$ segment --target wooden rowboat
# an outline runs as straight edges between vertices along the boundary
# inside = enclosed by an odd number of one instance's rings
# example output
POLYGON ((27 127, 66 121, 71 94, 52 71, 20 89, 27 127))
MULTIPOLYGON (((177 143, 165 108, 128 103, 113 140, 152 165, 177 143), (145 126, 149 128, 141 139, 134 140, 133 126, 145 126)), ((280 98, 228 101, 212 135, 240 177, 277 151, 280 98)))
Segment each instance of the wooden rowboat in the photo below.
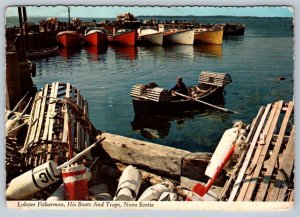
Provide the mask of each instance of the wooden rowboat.
MULTIPOLYGON (((159 87, 147 88, 147 85, 141 84, 137 84, 132 87, 130 94, 133 98, 132 104, 133 102, 134 111, 136 115, 156 114, 180 114, 186 111, 190 111, 194 110, 203 109, 204 105, 192 99, 181 98, 175 97, 170 95, 167 90, 159 87)), ((205 72, 200 73, 199 80, 199 84, 196 85, 189 88, 189 94, 192 98, 206 102, 220 105, 224 105, 224 87, 228 84, 232 82, 230 75, 226 73, 221 73, 209 72, 205 71, 205 72)))

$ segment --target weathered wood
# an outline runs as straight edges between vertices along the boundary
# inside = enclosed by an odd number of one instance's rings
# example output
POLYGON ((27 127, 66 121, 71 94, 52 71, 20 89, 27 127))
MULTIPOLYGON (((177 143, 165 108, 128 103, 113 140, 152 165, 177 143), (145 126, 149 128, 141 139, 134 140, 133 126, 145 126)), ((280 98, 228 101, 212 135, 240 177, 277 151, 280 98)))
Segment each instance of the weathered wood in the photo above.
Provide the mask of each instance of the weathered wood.
POLYGON ((159 145, 152 143, 124 137, 112 134, 107 133, 103 133, 102 136, 106 138, 102 143, 103 148, 112 159, 128 164, 131 164, 143 169, 144 168, 149 171, 155 171, 159 175, 163 175, 175 177, 179 178, 181 174, 181 164, 182 158, 191 153, 187 151, 165 146, 159 145))
POLYGON ((45 121, 43 134, 42 139, 42 140, 46 140, 48 136, 49 126, 51 111, 52 107, 51 106, 53 105, 49 104, 53 101, 53 98, 51 98, 52 97, 54 96, 55 83, 53 82, 51 86, 51 90, 50 94, 50 100, 49 100, 47 113, 45 121))
POLYGON ((264 177, 263 181, 258 190, 258 192, 256 196, 256 201, 263 201, 267 191, 268 186, 270 182, 271 178, 274 168, 276 162, 278 158, 278 155, 280 151, 283 140, 287 126, 289 120, 292 113, 294 107, 294 103, 292 102, 291 101, 288 105, 288 109, 282 122, 279 134, 279 137, 278 137, 274 148, 270 160, 266 169, 267 170, 265 174, 264 173, 264 177))
POLYGON ((29 141, 31 133, 31 129, 32 130, 30 126, 32 125, 33 120, 35 111, 35 107, 37 96, 37 94, 36 94, 34 99, 32 107, 29 118, 28 125, 29 126, 27 134, 25 139, 24 146, 22 149, 21 154, 22 152, 22 154, 26 152, 29 145, 29 141))
POLYGON ((202 153, 198 152, 196 153, 191 153, 184 157, 182 160, 181 176, 189 177, 189 178, 200 181, 206 182, 208 179, 209 178, 205 175, 205 171, 210 160, 212 155, 211 153, 202 153))
POLYGON ((270 199, 272 201, 281 201, 283 200, 288 188, 287 183, 291 182, 291 180, 286 180, 287 177, 289 179, 292 173, 294 165, 294 151, 295 131, 295 126, 293 126, 288 143, 287 144, 283 159, 279 168, 278 176, 277 176, 273 191, 268 193, 271 194, 270 199))
POLYGON ((48 95, 48 84, 46 84, 43 91, 43 96, 42 100, 41 107, 40 115, 38 121, 38 126, 36 134, 34 141, 35 142, 37 142, 40 138, 42 126, 45 114, 45 110, 46 106, 47 98, 46 96, 48 95))
MULTIPOLYGON (((237 172, 240 168, 245 158, 247 152, 246 148, 242 153, 229 179, 230 180, 227 180, 224 186, 220 195, 219 194, 219 199, 222 200, 224 199, 226 194, 227 194, 229 188, 231 187, 232 183, 236 177, 237 173, 236 175, 237 172)), ((252 122, 250 128, 250 132, 249 132, 245 141, 245 144, 248 144, 251 139, 252 139, 263 114, 265 108, 263 105, 259 110, 258 114, 257 115, 252 122)))
MULTIPOLYGON (((194 186, 196 183, 200 183, 205 186, 206 183, 204 182, 200 182, 196 180, 191 179, 183 176, 180 176, 180 187, 182 187, 182 188, 191 190, 194 186)), ((222 187, 216 186, 217 185, 212 185, 210 189, 210 191, 213 191, 216 195, 220 195, 221 191, 222 191, 222 187)), ((209 195, 213 197, 215 197, 209 192, 205 193, 209 195)), ((219 197, 214 198, 217 200, 218 198, 219 197)))
POLYGON ((268 114, 271 107, 271 104, 268 104, 265 109, 262 117, 257 128, 251 143, 247 152, 247 154, 242 166, 242 167, 236 180, 229 198, 228 200, 232 202, 235 198, 240 186, 242 183, 243 178, 248 166, 252 156, 257 141, 260 134, 260 132, 264 124, 266 118, 268 114))
POLYGON ((253 171, 256 165, 261 153, 261 151, 266 141, 266 136, 268 133, 271 126, 271 124, 273 120, 273 118, 277 109, 277 103, 275 103, 272 109, 268 119, 262 133, 261 132, 260 137, 257 148, 251 163, 246 172, 246 175, 250 175, 253 171))
POLYGON ((19 61, 18 54, 17 52, 6 52, 6 86, 7 100, 5 101, 9 102, 6 104, 9 110, 11 110, 22 97, 22 83, 19 65, 19 61))
POLYGON ((55 115, 56 102, 57 94, 58 92, 59 82, 56 82, 55 85, 54 93, 52 101, 51 100, 51 98, 50 100, 51 102, 50 103, 51 108, 50 115, 49 129, 48 136, 48 141, 52 141, 53 139, 53 127, 55 119, 54 117, 56 114, 55 115))
POLYGON ((283 101, 279 101, 277 105, 277 108, 274 116, 269 118, 272 118, 272 123, 267 135, 266 140, 260 155, 254 171, 249 181, 247 184, 249 183, 249 186, 243 200, 246 201, 250 201, 253 195, 254 191, 255 188, 258 182, 259 175, 263 166, 264 161, 273 135, 274 130, 275 130, 278 119, 283 105, 283 101))
POLYGON ((37 101, 35 105, 36 108, 35 109, 33 121, 31 125, 30 124, 31 130, 31 131, 28 143, 31 144, 34 142, 36 133, 37 133, 38 122, 40 114, 40 110, 42 98, 41 98, 43 94, 42 91, 37 94, 38 95, 36 101, 37 101))

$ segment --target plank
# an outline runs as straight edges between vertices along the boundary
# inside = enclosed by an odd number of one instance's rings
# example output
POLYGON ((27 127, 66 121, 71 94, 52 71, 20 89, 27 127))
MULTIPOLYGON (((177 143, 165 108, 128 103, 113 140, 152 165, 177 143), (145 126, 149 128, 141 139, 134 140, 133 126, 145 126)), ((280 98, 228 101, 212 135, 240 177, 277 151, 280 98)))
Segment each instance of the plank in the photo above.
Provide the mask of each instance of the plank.
MULTIPOLYGON (((81 133, 80 131, 81 127, 79 122, 77 122, 76 125, 76 148, 79 150, 81 150, 81 133)), ((76 101, 77 105, 80 107, 80 92, 77 88, 77 92, 76 101)))
POLYGON ((273 150, 270 160, 266 169, 267 170, 265 174, 264 173, 264 177, 263 181, 258 190, 258 192, 256 196, 256 201, 263 201, 265 196, 267 192, 267 189, 269 185, 273 172, 275 164, 278 158, 279 151, 280 151, 285 133, 287 126, 288 122, 293 111, 294 105, 293 101, 288 104, 288 110, 287 110, 283 120, 281 126, 279 133, 279 135, 276 142, 275 147, 273 150))
MULTIPOLYGON (((63 143, 67 143, 68 142, 69 126, 69 110, 67 106, 68 105, 63 105, 62 107, 62 111, 64 115, 63 133, 62 141, 63 143)), ((66 92, 65 96, 66 98, 70 98, 70 83, 67 83, 66 86, 66 92)))
POLYGON ((268 134, 273 118, 278 106, 278 103, 276 102, 273 107, 270 114, 269 113, 267 121, 265 125, 262 133, 259 132, 260 140, 257 145, 256 148, 254 155, 252 158, 250 166, 247 169, 245 173, 246 176, 245 179, 247 181, 242 184, 240 192, 237 198, 238 201, 242 201, 244 198, 248 188, 249 184, 250 181, 252 177, 252 173, 256 166, 262 150, 264 143, 265 145, 266 135, 268 134))
POLYGON ((33 143, 35 139, 35 137, 37 130, 38 122, 40 114, 41 103, 42 99, 43 91, 39 91, 37 94, 37 98, 36 100, 34 116, 32 124, 30 127, 31 129, 29 140, 30 145, 29 145, 30 147, 33 143))
POLYGON ((50 123, 51 108, 52 110, 50 102, 54 101, 53 100, 53 99, 54 98, 50 98, 54 96, 55 83, 54 81, 51 86, 51 88, 50 97, 47 110, 46 120, 45 121, 43 133, 42 140, 46 140, 48 135, 49 121, 50 123))
POLYGON ((249 148, 247 152, 246 157, 243 164, 238 176, 236 180, 229 198, 228 201, 232 201, 235 199, 237 192, 239 188, 242 183, 243 178, 248 166, 253 153, 254 149, 256 145, 257 140, 263 126, 266 118, 268 114, 271 107, 271 104, 268 104, 264 110, 263 116, 261 118, 258 126, 256 130, 253 138, 250 144, 249 148))
POLYGON ((25 139, 23 149, 22 147, 21 154, 22 154, 26 152, 29 145, 29 139, 31 132, 31 126, 33 121, 35 109, 36 100, 38 95, 36 94, 33 102, 29 118, 28 125, 29 126, 28 129, 27 134, 25 139))
MULTIPOLYGON (((107 133, 102 133, 102 136, 106 139, 102 141, 103 153, 107 153, 109 157, 117 161, 119 161, 125 164, 129 164, 152 171, 157 174, 177 178, 181 175, 181 165, 182 159, 191 152, 148 142, 107 133)), ((102 160, 105 156, 101 156, 102 160)))
POLYGON ((269 148, 270 143, 273 135, 274 130, 275 130, 278 119, 283 105, 283 101, 279 101, 278 104, 275 114, 272 119, 272 123, 267 135, 265 144, 264 145, 258 160, 257 164, 253 173, 251 177, 247 191, 243 200, 246 201, 250 201, 253 195, 255 187, 256 187, 261 170, 262 169, 265 158, 266 155, 269 148))
POLYGON ((45 114, 46 102, 49 100, 47 99, 48 93, 48 86, 50 85, 46 84, 44 88, 43 95, 43 97, 41 105, 41 109, 39 118, 38 123, 39 121, 37 131, 34 141, 36 144, 40 139, 41 131, 44 120, 45 114))
POLYGON ((48 162, 51 158, 52 150, 52 144, 48 144, 47 155, 46 161, 48 162))
POLYGON ((290 136, 290 137, 285 150, 283 159, 280 166, 279 167, 278 176, 277 176, 273 191, 268 194, 271 194, 270 199, 272 201, 281 201, 284 197, 287 191, 287 186, 283 184, 285 184, 285 183, 290 181, 291 180, 286 180, 286 176, 290 177, 292 173, 294 165, 294 151, 295 131, 295 126, 293 126, 290 136))
POLYGON ((252 161, 245 174, 248 175, 250 175, 253 171, 256 166, 258 160, 261 153, 261 151, 266 140, 266 136, 268 133, 271 126, 271 124, 273 120, 274 115, 277 110, 278 103, 275 103, 272 109, 268 119, 262 133, 260 135, 260 140, 258 146, 257 146, 255 154, 253 158, 252 157, 252 161))
POLYGON ((55 119, 54 116, 55 116, 56 100, 59 86, 59 82, 56 82, 55 85, 54 93, 53 98, 55 99, 52 99, 51 106, 50 117, 49 126, 48 130, 49 128, 48 137, 48 141, 52 141, 53 139, 53 127, 55 119))

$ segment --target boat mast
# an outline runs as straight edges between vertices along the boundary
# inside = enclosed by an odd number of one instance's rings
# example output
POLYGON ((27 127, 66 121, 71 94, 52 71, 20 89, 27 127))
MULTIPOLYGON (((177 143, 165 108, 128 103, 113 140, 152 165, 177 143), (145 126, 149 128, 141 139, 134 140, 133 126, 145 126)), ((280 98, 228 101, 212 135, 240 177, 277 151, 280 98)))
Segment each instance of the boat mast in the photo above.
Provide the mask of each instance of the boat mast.
POLYGON ((70 21, 71 23, 70 18, 70 10, 69 6, 67 6, 68 10, 68 27, 70 30, 70 21))

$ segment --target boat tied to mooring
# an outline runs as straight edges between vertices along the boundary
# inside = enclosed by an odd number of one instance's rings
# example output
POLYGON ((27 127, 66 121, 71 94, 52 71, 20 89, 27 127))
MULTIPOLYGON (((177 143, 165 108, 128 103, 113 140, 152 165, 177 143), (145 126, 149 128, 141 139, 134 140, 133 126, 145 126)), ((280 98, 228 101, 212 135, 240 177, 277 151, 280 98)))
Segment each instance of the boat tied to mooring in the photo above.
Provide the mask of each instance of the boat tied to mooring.
POLYGON ((214 72, 204 71, 199 74, 199 83, 195 85, 188 88, 189 96, 188 96, 175 92, 176 95, 172 94, 167 90, 163 88, 159 87, 154 83, 144 84, 136 84, 131 88, 130 96, 133 97, 133 103, 134 111, 136 115, 152 114, 161 114, 180 113, 186 111, 196 110, 202 108, 204 104, 222 109, 209 103, 224 104, 224 89, 226 85, 232 82, 231 77, 228 73, 220 73, 214 72))

